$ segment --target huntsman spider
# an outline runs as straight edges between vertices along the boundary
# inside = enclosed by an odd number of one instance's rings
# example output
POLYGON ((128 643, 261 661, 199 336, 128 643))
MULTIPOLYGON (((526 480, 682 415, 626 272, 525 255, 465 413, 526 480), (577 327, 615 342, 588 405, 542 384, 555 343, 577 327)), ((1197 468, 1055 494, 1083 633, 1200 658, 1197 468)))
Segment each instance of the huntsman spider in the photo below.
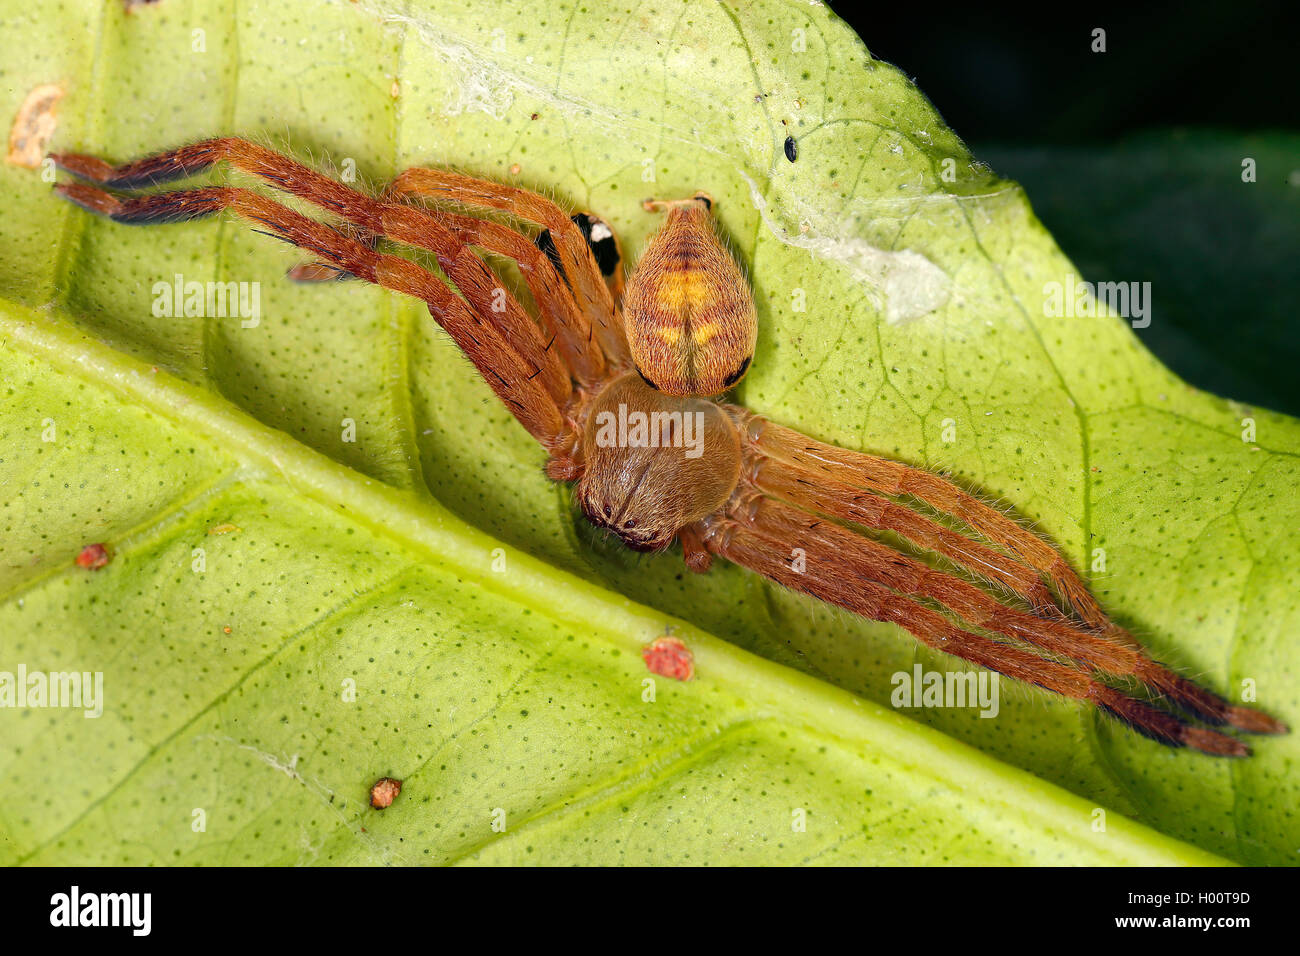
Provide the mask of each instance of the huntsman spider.
POLYGON ((239 138, 204 141, 118 167, 86 155, 55 155, 58 166, 87 182, 58 184, 58 193, 84 209, 126 224, 174 223, 228 210, 314 257, 289 273, 294 279, 357 278, 422 300, 515 418, 547 452, 546 475, 576 485, 576 500, 586 518, 638 551, 660 551, 679 541, 688 568, 705 573, 717 557, 871 620, 896 623, 931 648, 1097 707, 1158 741, 1215 755, 1248 756, 1246 744, 1215 727, 1267 734, 1285 733, 1286 726, 1259 710, 1231 703, 1154 660, 1125 629, 1112 621, 1063 555, 1039 535, 941 476, 906 464, 825 444, 721 399, 749 369, 757 334, 757 315, 749 282, 717 233, 710 196, 645 203, 666 217, 624 283, 620 246, 606 222, 588 213, 572 214, 537 193, 440 169, 412 168, 399 175, 379 198, 353 189, 281 154, 239 138), (222 161, 328 212, 338 226, 307 217, 249 189, 227 185, 132 195, 131 191, 192 175, 222 161), (486 261, 483 252, 515 262, 532 302, 527 309, 486 261), (379 247, 382 239, 433 253, 443 277, 379 247), (920 560, 865 532, 886 532, 941 560, 920 560), (658 426, 660 441, 650 441, 645 422, 658 426))

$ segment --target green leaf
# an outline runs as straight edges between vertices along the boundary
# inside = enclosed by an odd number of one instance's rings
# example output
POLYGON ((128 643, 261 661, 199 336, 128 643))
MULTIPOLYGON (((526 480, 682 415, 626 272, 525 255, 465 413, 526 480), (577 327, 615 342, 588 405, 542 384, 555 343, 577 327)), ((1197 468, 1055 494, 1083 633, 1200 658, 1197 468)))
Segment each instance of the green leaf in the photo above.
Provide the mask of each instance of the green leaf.
POLYGON ((103 673, 103 715, 93 719, 76 709, 5 710, 4 849, 8 862, 159 864, 521 862, 759 863, 763 862, 1208 863, 1214 858, 1116 816, 1098 836, 1091 805, 883 709, 682 625, 699 677, 681 685, 664 679, 647 703, 639 646, 664 630, 665 617, 496 543, 435 504, 368 479, 254 422, 200 388, 180 384, 28 309, 8 304, 3 318, 5 403, 5 485, 20 490, 5 503, 5 604, 0 609, 5 656, 34 671, 103 673), (92 537, 114 542, 115 558, 98 572, 71 566, 77 543, 92 537), (366 807, 368 786, 381 775, 405 781, 398 802, 381 814, 366 807), (55 442, 41 442, 47 418, 59 429, 55 442), (797 812, 806 813, 807 831, 791 832, 797 812))
MULTIPOLYGON (((542 456, 418 305, 355 282, 296 287, 281 278, 300 255, 233 222, 129 230, 58 204, 36 172, 0 165, 8 213, 0 222, 0 355, 6 399, 0 414, 0 669, 104 671, 104 717, 57 709, 0 710, 8 810, 0 819, 1 858, 34 862, 1081 862, 1289 862, 1296 846, 1294 738, 1260 741, 1255 758, 1230 763, 1159 748, 1073 704, 1004 683, 999 716, 939 709, 899 715, 888 706, 894 672, 948 665, 902 632, 812 604, 734 567, 688 576, 675 555, 636 559, 594 536, 541 473, 542 456), (153 316, 153 286, 175 277, 260 283, 261 321, 153 316), (639 647, 672 623, 696 653, 697 680, 658 683, 656 702, 644 703, 639 647), (397 803, 381 813, 365 806, 368 784, 386 774, 406 781, 397 803), (112 563, 91 573, 71 561, 92 540, 113 545, 112 563)), ((1073 269, 1033 218, 1023 192, 980 167, 900 72, 875 60, 824 7, 687 3, 660 10, 557 4, 542 17, 509 4, 389 3, 163 3, 134 10, 88 2, 27 7, 4 0, 4 116, 41 82, 65 87, 55 146, 125 159, 214 133, 249 134, 379 184, 407 165, 447 165, 544 189, 610 219, 631 254, 657 222, 638 201, 707 187, 756 288, 761 348, 739 398, 765 414, 826 440, 952 471, 1036 522, 1086 571, 1104 548, 1107 571, 1092 578, 1107 606, 1161 654, 1232 694, 1249 678, 1263 707, 1294 724, 1298 682, 1287 648, 1298 615, 1288 539, 1294 535, 1297 423, 1193 392, 1153 361, 1118 318, 1044 319, 1043 286, 1073 269), (1255 419, 1258 443, 1242 442, 1242 418, 1255 419)))
POLYGON ((978 150, 985 161, 1016 178, 1033 198, 1036 212, 1085 277, 1103 279, 1119 274, 1148 276, 1156 293, 1151 326, 1139 333, 1144 344, 1181 375, 1207 389, 1292 414, 1300 410, 1300 382, 1291 371, 1300 360, 1300 329, 1292 319, 1292 304, 1300 294, 1300 272, 1292 267, 1300 236, 1300 133, 1232 134, 1216 131, 1175 130, 1134 136, 1103 146, 1078 148, 993 146, 978 150))

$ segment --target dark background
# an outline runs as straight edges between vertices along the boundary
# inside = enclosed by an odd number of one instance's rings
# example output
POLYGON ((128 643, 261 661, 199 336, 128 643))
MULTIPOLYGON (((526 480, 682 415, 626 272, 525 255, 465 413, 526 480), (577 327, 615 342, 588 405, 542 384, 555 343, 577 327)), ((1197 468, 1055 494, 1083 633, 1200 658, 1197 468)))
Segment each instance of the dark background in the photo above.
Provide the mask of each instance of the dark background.
POLYGON ((894 11, 843 0, 830 6, 861 35, 874 56, 894 64, 911 77, 978 158, 1025 187, 1036 213, 1089 281, 1151 281, 1152 324, 1137 334, 1164 362, 1192 384, 1229 397, 1300 416, 1300 64, 1300 19, 1295 4, 1251 2, 1038 7, 1033 12, 976 5, 948 8, 906 3, 894 11), (1256 159, 1256 183, 1241 182, 1244 157, 1256 159), (1092 30, 1106 29, 1106 53, 1092 53, 1092 30))

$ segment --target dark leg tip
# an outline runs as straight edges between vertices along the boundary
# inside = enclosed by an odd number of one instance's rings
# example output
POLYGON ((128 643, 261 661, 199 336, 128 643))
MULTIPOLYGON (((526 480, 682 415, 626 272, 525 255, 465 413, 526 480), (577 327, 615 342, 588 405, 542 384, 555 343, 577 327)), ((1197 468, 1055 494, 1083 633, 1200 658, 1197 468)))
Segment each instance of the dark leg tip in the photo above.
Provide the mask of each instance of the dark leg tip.
POLYGON ((121 202, 114 196, 102 190, 86 185, 74 183, 60 183, 55 186, 55 192, 60 196, 87 211, 112 218, 121 211, 121 202))
POLYGON ((1184 732, 1183 743, 1190 748, 1210 755, 1243 758, 1252 755, 1249 746, 1236 739, 1212 730, 1194 727, 1189 727, 1184 732))
POLYGON ((80 154, 66 153, 53 153, 48 157, 54 161, 56 166, 80 178, 99 183, 106 183, 111 179, 114 172, 114 167, 104 161, 94 157, 80 154))
POLYGON ((297 265, 289 269, 286 274, 287 278, 293 282, 306 284, 330 281, 340 281, 354 278, 352 274, 338 268, 319 262, 310 262, 297 265))
POLYGON ((1249 733, 1276 735, 1289 733, 1289 726, 1261 711, 1241 706, 1230 706, 1227 711, 1227 720, 1232 726, 1249 733))

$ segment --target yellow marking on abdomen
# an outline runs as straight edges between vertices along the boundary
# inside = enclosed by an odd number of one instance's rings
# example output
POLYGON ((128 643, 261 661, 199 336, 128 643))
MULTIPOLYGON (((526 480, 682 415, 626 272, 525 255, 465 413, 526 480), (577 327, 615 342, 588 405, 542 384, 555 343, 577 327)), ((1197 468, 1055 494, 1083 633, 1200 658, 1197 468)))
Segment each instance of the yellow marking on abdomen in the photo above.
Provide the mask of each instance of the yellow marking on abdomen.
POLYGON ((721 328, 716 323, 710 322, 702 325, 694 330, 693 338, 697 346, 703 347, 721 332, 721 328))

